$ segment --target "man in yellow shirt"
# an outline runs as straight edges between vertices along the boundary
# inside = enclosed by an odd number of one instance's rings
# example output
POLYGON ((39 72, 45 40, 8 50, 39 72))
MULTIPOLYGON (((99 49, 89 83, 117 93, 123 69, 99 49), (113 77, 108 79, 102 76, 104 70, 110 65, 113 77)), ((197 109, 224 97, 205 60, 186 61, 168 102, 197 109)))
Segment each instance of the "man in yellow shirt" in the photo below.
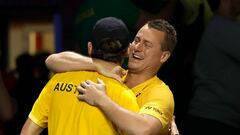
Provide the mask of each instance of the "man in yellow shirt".
MULTIPOLYGON (((116 80, 112 79, 91 71, 76 71, 72 72, 58 73, 51 78, 42 91, 35 103, 23 128, 21 133, 22 135, 35 134, 39 134, 44 128, 48 127, 48 131, 49 135, 76 135, 80 134, 85 135, 113 135, 122 133, 116 126, 112 124, 111 120, 108 120, 105 116, 99 109, 84 102, 78 100, 76 97, 80 94, 76 88, 82 81, 89 79, 101 83, 101 79, 105 82, 108 94, 110 98, 121 106, 127 109, 136 112, 139 110, 137 103, 136 98, 132 91, 116 80)), ((112 17, 108 17, 99 20, 95 25, 92 32, 91 42, 88 43, 88 48, 90 56, 94 58, 98 58, 109 62, 107 64, 115 67, 120 65, 126 52, 129 42, 129 33, 124 23, 119 19, 112 17)))
MULTIPOLYGON (((138 32, 129 48, 128 72, 124 80, 124 82, 128 87, 132 89, 136 96, 140 109, 139 113, 132 112, 123 108, 110 99, 104 89, 98 87, 104 85, 103 83, 98 84, 88 80, 82 83, 82 87, 78 87, 78 90, 83 93, 83 95, 79 95, 78 98, 101 109, 107 117, 111 119, 118 127, 130 134, 144 135, 151 134, 155 134, 168 135, 170 124, 173 116, 174 108, 174 101, 172 93, 167 85, 156 76, 157 72, 162 65, 170 56, 177 42, 175 29, 167 22, 158 18, 157 20, 153 20, 144 25, 138 32)), ((77 55, 74 59, 69 59, 69 54, 66 53, 56 54, 50 56, 46 61, 49 68, 55 71, 59 71, 80 70, 84 66, 93 64, 86 61, 88 58, 77 55), (64 66, 65 62, 73 64, 69 67, 64 66)), ((96 61, 94 64, 98 65, 98 68, 90 68, 93 70, 97 70, 103 74, 111 76, 109 73, 98 69, 102 69, 105 65, 100 68, 96 61)))

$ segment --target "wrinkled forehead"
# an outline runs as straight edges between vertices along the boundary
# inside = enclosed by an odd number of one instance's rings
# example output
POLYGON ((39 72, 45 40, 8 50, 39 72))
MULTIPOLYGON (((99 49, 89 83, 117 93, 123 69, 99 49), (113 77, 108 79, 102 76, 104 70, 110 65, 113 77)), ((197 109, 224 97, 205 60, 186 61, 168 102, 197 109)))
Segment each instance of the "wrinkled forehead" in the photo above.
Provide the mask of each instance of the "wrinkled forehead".
POLYGON ((165 35, 165 33, 161 31, 154 28, 149 28, 149 27, 147 24, 143 26, 137 33, 136 37, 139 37, 141 40, 149 42, 155 45, 162 45, 164 41, 165 35))

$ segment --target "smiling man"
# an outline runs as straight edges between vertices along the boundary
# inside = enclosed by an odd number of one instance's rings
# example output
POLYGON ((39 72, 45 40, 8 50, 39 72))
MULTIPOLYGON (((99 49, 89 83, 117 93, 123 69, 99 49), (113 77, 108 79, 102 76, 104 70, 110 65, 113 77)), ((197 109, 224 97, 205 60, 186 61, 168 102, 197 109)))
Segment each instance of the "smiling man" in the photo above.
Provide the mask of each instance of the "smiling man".
MULTIPOLYGON (((104 113, 110 119, 120 128, 129 134, 144 135, 152 134, 169 135, 169 129, 173 115, 174 109, 174 101, 172 93, 168 86, 156 76, 157 72, 165 61, 169 58, 177 42, 175 29, 166 21, 159 19, 153 20, 144 25, 138 32, 129 48, 129 53, 128 72, 123 82, 134 92, 137 98, 138 104, 140 107, 140 111, 136 113, 123 108, 110 99, 103 86, 103 82, 98 84, 91 81, 82 82, 82 87, 77 87, 84 95, 79 95, 78 99, 85 101, 90 104, 99 107, 104 113)), ((106 68, 106 64, 99 68, 98 60, 93 63, 88 63, 83 56, 74 54, 61 53, 52 55, 46 61, 48 67, 54 71, 63 71, 76 70, 80 69, 84 66, 95 65, 89 70, 93 70, 106 68), (71 64, 70 66, 66 66, 66 63, 71 64), (75 56, 74 60, 71 55, 75 56)))

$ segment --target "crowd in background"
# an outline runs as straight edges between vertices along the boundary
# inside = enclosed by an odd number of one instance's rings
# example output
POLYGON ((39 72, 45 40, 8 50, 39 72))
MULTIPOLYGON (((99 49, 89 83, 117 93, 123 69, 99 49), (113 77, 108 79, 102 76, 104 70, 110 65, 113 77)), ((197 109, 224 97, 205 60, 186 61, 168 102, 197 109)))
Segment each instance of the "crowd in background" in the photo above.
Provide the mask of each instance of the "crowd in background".
POLYGON ((24 53, 20 55, 16 58, 16 69, 10 73, 4 76, 7 73, 2 73, 1 78, 1 96, 4 98, 1 98, 1 103, 6 103, 10 102, 10 103, 2 107, 3 112, 1 111, 3 117, 1 122, 4 129, 5 127, 5 134, 19 134, 21 130, 22 126, 25 122, 28 115, 31 110, 33 104, 40 93, 42 89, 49 79, 50 75, 50 71, 47 68, 45 64, 45 60, 49 54, 48 52, 42 52, 35 55, 31 55, 28 53, 24 53), (6 112, 7 116, 3 115, 5 110, 9 112, 6 112), (4 80, 9 82, 4 85, 4 80), (8 94, 5 94, 4 91, 8 91, 8 94))

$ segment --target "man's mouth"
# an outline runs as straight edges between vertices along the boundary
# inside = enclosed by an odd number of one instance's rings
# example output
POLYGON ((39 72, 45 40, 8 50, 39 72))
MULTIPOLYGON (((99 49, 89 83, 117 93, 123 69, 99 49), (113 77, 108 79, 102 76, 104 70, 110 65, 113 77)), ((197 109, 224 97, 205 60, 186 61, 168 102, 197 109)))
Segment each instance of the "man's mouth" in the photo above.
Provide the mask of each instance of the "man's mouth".
POLYGON ((143 57, 140 55, 133 53, 132 56, 134 59, 143 60, 143 57))

